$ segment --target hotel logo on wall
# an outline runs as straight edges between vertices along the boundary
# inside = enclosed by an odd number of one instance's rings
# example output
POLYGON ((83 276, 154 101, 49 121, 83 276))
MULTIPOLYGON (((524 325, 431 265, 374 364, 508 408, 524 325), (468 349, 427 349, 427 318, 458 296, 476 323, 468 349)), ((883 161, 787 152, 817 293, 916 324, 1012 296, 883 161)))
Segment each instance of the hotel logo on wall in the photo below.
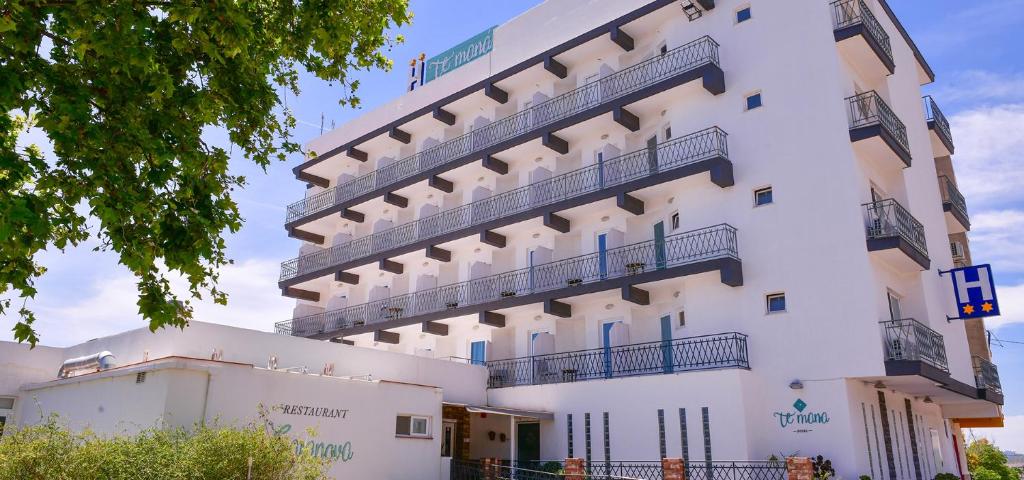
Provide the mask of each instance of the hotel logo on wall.
POLYGON ((959 268, 947 271, 940 271, 940 274, 950 274, 953 284, 953 288, 958 310, 958 316, 950 319, 966 319, 996 316, 1000 314, 999 307, 990 265, 984 264, 959 268))
POLYGON ((482 32, 436 56, 429 58, 422 66, 423 70, 421 83, 425 84, 491 52, 493 48, 493 33, 495 26, 482 32))

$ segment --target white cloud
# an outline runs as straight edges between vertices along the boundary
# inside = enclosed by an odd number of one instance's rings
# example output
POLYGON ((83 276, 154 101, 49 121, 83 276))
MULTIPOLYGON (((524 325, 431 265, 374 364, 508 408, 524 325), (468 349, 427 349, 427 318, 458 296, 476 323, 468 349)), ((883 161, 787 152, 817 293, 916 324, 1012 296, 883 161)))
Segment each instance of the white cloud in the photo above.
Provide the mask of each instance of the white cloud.
POLYGON ((961 190, 968 199, 968 207, 974 214, 999 205, 1006 205, 1009 201, 1024 201, 1024 191, 1020 187, 1024 182, 1024 163, 1020 158, 1020 152, 1024 150, 1024 104, 1005 104, 965 111, 951 117, 950 121, 957 150, 954 160, 957 165, 957 180, 961 190))
POLYGON ((1018 452, 1024 452, 1024 415, 1008 416, 1004 417, 1004 428, 969 429, 968 440, 986 438, 992 441, 1000 450, 1010 450, 1018 452))
POLYGON ((1006 325, 1024 323, 1024 284, 1011 286, 999 286, 997 292, 1001 316, 985 318, 985 323, 986 329, 995 330, 1006 325))
POLYGON ((954 73, 942 79, 942 85, 937 87, 933 94, 938 101, 947 105, 961 102, 996 103, 1012 103, 1024 100, 1024 74, 1018 73, 999 73, 981 70, 968 70, 954 73))
POLYGON ((998 266, 996 273, 1003 272, 1011 274, 1024 274, 1024 243, 1019 240, 1024 237, 1024 210, 1009 209, 1007 210, 990 210, 971 214, 971 222, 972 228, 969 234, 972 261, 977 264, 986 263, 991 263, 998 266))
MULTIPOLYGON (((89 291, 76 300, 69 301, 51 293, 32 306, 38 317, 37 327, 45 345, 65 346, 78 343, 89 339, 113 334, 147 325, 137 311, 138 295, 134 277, 122 269, 113 274, 96 278, 89 287, 89 291)), ((278 262, 262 259, 251 259, 221 268, 219 288, 229 294, 228 306, 217 305, 208 300, 193 302, 195 320, 269 331, 274 322, 290 317, 294 301, 281 296, 276 284, 279 271, 278 262)), ((184 291, 184 281, 174 281, 173 285, 176 291, 184 291)))

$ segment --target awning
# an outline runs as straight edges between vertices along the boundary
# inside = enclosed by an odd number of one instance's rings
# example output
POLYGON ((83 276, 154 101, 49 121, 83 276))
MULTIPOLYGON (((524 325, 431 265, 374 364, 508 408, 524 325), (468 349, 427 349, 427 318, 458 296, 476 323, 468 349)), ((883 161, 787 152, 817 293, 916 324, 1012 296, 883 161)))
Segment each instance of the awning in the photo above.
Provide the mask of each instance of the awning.
POLYGON ((482 413, 522 417, 537 420, 554 420, 554 414, 550 412, 535 411, 518 409, 507 408, 487 406, 475 406, 444 402, 444 405, 463 407, 469 412, 474 413, 482 413))

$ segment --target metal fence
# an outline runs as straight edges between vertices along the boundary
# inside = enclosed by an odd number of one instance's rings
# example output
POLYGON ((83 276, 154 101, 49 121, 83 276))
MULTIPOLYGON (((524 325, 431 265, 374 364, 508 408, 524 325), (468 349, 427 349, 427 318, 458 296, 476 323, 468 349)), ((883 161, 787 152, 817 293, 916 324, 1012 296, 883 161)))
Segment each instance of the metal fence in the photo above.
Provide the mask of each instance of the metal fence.
POLYGON ((943 203, 951 203, 953 208, 965 218, 969 218, 965 198, 959 190, 954 182, 946 175, 939 176, 940 189, 943 203))
POLYGON ((989 361, 979 356, 973 356, 972 361, 977 387, 998 393, 1002 393, 1000 379, 996 365, 989 361))
POLYGON ((571 382, 610 378, 674 373, 678 372, 724 368, 749 368, 746 335, 733 332, 728 333, 618 346, 603 348, 491 361, 485 362, 489 372, 488 388, 493 388, 571 382))
POLYGON ((847 98, 851 129, 875 125, 879 125, 892 136, 906 152, 910 151, 909 142, 905 125, 876 91, 869 91, 847 98))
POLYGON ((784 461, 713 461, 709 462, 699 461, 691 461, 686 464, 686 479, 691 480, 783 480, 787 478, 787 468, 784 461))
POLYGON ((927 244, 923 225, 915 218, 901 205, 893 199, 887 199, 864 204, 867 235, 868 239, 880 239, 898 237, 904 239, 924 256, 928 256, 927 244))
POLYGON ((893 57, 890 39, 882 26, 863 0, 837 0, 832 2, 833 23, 836 30, 863 23, 866 31, 882 49, 889 60, 893 62, 893 57))
POLYGON ((563 480, 567 479, 578 480, 661 480, 660 467, 657 476, 626 476, 613 473, 606 474, 589 471, 582 475, 567 476, 564 472, 564 466, 561 461, 549 462, 506 462, 486 466, 478 462, 472 461, 452 460, 450 480, 563 480))
POLYGON ((929 94, 923 97, 926 116, 926 121, 933 122, 936 130, 948 140, 952 143, 951 129, 948 121, 934 100, 929 94))
POLYGON ((912 318, 881 322, 885 344, 886 360, 899 360, 922 361, 949 373, 944 340, 942 335, 912 318))
POLYGON ((460 136, 446 141, 345 183, 306 198, 287 207, 286 223, 359 196, 388 186, 419 173, 478 152, 483 149, 541 128, 707 64, 719 65, 718 44, 707 35, 696 40, 644 61, 586 84, 582 86, 460 136))
POLYGON ((656 148, 647 148, 629 153, 487 198, 431 215, 348 242, 282 262, 280 280, 283 281, 313 272, 326 269, 378 253, 481 224, 639 179, 653 176, 704 160, 717 157, 728 158, 727 134, 716 126, 659 144, 656 148))
MULTIPOLYGON (((691 461, 685 463, 686 479, 691 480, 785 480, 787 476, 787 468, 784 461, 691 461)), ((663 476, 661 461, 602 461, 598 460, 585 464, 586 479, 629 479, 662 480, 663 476)), ((512 477, 531 480, 536 479, 563 479, 564 462, 560 460, 556 461, 541 461, 530 462, 517 461, 513 462, 506 461, 502 464, 509 469, 522 469, 528 471, 540 471, 549 472, 548 476, 532 477, 512 477)), ((480 477, 455 477, 453 473, 453 480, 475 479, 480 477)))
POLYGON ((431 313, 498 300, 503 298, 532 294, 683 265, 722 258, 738 258, 736 228, 726 224, 722 224, 665 237, 664 241, 652 240, 475 279, 298 318, 277 322, 276 332, 300 336, 310 336, 326 332, 334 332, 362 325, 382 323, 401 318, 431 313))

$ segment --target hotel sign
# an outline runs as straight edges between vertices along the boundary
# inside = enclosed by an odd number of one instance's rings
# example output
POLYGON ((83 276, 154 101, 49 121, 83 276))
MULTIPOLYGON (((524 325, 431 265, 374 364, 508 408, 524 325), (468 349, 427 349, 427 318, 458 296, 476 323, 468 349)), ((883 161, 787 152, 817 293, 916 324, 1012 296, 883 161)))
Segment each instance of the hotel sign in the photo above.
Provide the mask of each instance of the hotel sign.
POLYGON ((793 425, 795 433, 806 433, 812 431, 809 427, 815 425, 822 425, 830 423, 830 417, 828 413, 823 411, 814 412, 808 409, 808 404, 803 400, 798 398, 792 405, 794 410, 781 412, 774 412, 774 416, 777 421, 780 428, 784 429, 788 429, 793 425))
POLYGON ((941 271, 942 274, 950 274, 953 282, 953 287, 958 310, 958 319, 967 319, 994 316, 1000 315, 999 305, 996 296, 994 281, 992 275, 990 265, 985 264, 954 269, 947 271, 941 271))
POLYGON ((427 83, 491 52, 493 48, 493 32, 495 27, 490 28, 451 48, 446 51, 427 60, 424 65, 425 71, 422 83, 427 83))

